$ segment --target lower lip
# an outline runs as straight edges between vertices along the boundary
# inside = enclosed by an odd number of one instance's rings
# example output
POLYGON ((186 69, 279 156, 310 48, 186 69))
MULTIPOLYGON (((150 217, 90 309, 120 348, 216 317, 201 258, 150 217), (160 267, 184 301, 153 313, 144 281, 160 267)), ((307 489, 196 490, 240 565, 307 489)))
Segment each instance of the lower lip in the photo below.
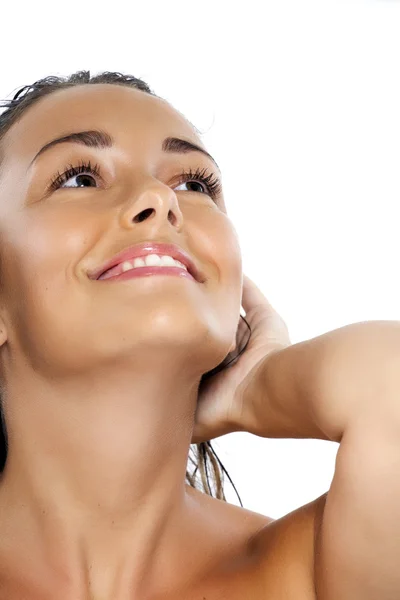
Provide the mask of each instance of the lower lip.
POLYGON ((107 278, 99 278, 99 280, 111 281, 126 280, 134 278, 146 276, 163 275, 174 275, 179 277, 191 279, 191 280, 195 281, 194 277, 190 273, 184 269, 177 267, 139 267, 129 270, 118 275, 107 278))

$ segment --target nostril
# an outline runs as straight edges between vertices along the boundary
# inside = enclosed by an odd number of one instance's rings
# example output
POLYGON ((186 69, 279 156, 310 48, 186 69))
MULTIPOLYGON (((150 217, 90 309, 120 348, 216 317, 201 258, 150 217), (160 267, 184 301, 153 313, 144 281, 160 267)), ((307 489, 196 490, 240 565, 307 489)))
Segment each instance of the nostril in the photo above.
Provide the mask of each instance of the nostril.
POLYGON ((154 209, 146 209, 140 213, 134 220, 136 222, 142 222, 148 216, 152 213, 154 209))
POLYGON ((174 215, 173 211, 169 211, 168 218, 172 224, 176 223, 177 220, 175 214, 174 215))

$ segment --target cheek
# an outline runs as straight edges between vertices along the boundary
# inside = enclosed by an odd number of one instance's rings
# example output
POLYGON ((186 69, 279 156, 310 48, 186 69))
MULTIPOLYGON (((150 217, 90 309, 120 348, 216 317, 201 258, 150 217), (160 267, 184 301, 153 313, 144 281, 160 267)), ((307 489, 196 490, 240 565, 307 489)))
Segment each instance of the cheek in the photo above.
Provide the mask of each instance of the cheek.
POLYGON ((240 312, 242 296, 242 256, 238 234, 232 223, 225 213, 220 213, 213 223, 207 228, 208 256, 212 261, 215 271, 212 275, 213 279, 209 282, 214 297, 218 327, 229 344, 235 335, 240 317, 240 312))
POLYGON ((29 285, 36 286, 38 278, 45 284, 51 282, 52 278, 56 277, 75 267, 77 262, 82 258, 91 242, 91 232, 93 228, 93 217, 88 214, 86 218, 82 212, 63 211, 60 206, 43 210, 32 207, 26 211, 22 218, 14 218, 13 222, 7 224, 6 239, 6 245, 10 249, 6 260, 9 266, 9 274, 19 276, 29 285))
POLYGON ((232 222, 225 212, 218 210, 211 213, 205 212, 197 216, 199 217, 193 220, 193 225, 192 234, 194 249, 198 248, 199 255, 205 256, 207 260, 212 260, 217 266, 221 273, 231 274, 234 278, 241 275, 242 263, 241 249, 238 234, 232 222))
POLYGON ((2 284, 4 303, 7 308, 11 329, 19 331, 18 337, 29 337, 29 331, 34 339, 40 332, 49 334, 49 330, 56 320, 60 321, 60 307, 67 307, 76 286, 71 285, 77 265, 86 253, 89 245, 95 243, 91 238, 90 221, 82 218, 82 213, 74 218, 70 213, 68 220, 60 210, 45 210, 33 208, 26 210, 24 215, 9 220, 2 232, 2 284))
POLYGON ((242 281, 242 256, 238 234, 231 221, 225 216, 224 226, 221 230, 220 235, 216 234, 213 243, 213 255, 218 258, 218 263, 221 275, 224 279, 224 287, 226 292, 235 299, 239 306, 238 310, 240 310, 241 291, 242 281))

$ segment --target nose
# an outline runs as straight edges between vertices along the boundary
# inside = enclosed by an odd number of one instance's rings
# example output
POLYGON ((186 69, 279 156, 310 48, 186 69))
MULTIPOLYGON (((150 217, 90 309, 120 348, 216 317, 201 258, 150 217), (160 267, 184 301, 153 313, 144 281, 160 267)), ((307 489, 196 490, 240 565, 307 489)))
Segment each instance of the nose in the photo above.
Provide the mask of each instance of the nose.
POLYGON ((125 228, 131 228, 135 224, 151 220, 154 228, 161 228, 167 221, 179 231, 183 224, 183 215, 179 205, 177 197, 174 191, 167 186, 161 183, 154 183, 146 186, 139 194, 135 194, 124 207, 121 214, 122 224, 125 228))

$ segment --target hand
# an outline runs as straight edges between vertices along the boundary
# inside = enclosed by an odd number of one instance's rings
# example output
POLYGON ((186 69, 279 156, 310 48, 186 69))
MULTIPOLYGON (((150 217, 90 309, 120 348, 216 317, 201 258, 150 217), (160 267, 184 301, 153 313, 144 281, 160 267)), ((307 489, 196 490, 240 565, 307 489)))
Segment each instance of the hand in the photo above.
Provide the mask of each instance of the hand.
MULTIPOLYGON (((248 413, 251 409, 251 404, 246 396, 246 389, 261 362, 265 360, 267 356, 274 352, 291 345, 288 329, 282 318, 274 309, 256 285, 247 276, 243 275, 243 284, 242 305, 246 313, 246 319, 252 329, 250 340, 245 350, 233 364, 200 383, 193 435, 191 444, 195 444, 213 439, 235 431, 246 431, 246 422, 251 422, 248 413)), ((250 334, 245 322, 241 319, 239 325, 237 336, 237 346, 241 347, 240 342, 250 334)))

